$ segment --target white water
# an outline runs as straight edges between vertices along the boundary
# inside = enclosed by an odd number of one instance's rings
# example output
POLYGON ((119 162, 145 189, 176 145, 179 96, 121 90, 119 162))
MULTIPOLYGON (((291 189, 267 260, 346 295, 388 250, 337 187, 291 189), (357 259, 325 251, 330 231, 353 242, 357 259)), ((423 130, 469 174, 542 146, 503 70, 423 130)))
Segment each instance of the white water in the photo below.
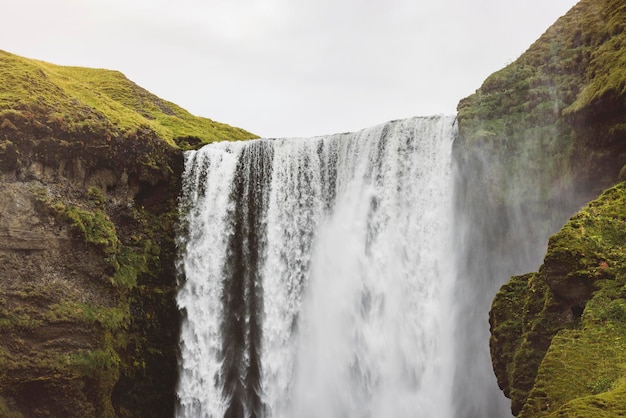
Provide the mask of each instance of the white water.
POLYGON ((452 207, 451 148, 456 128, 452 117, 430 117, 396 121, 356 133, 306 139, 286 139, 214 144, 187 154, 181 207, 189 233, 184 239, 182 266, 185 278, 177 301, 186 318, 182 325, 178 417, 266 416, 271 417, 453 417, 452 385, 454 369, 452 292, 455 278, 452 244, 452 207), (246 266, 240 271, 227 261, 238 256, 246 266), (241 282, 245 289, 233 290, 232 284, 241 282), (242 404, 239 413, 231 404, 242 404))

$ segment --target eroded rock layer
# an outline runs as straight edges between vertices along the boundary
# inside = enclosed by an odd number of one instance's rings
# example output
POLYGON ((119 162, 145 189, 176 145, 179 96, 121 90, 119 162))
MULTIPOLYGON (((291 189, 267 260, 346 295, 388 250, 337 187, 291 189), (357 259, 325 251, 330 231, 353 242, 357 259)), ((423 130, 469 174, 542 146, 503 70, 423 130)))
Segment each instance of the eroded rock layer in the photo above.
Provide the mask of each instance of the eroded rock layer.
MULTIPOLYGON (((595 321, 596 298, 608 298, 613 310, 618 308, 619 290, 607 297, 608 288, 620 285, 621 276, 614 271, 623 241, 620 231, 622 185, 608 190, 600 200, 567 221, 588 202, 624 179, 626 159, 626 6, 623 1, 609 0, 596 1, 582 0, 551 27, 516 61, 490 76, 476 93, 460 102, 458 112, 460 137, 454 151, 460 174, 458 207, 466 225, 471 225, 465 235, 468 249, 459 266, 470 281, 497 282, 513 276, 501 289, 493 303, 491 315, 491 357, 500 388, 511 399, 513 414, 523 416, 618 416, 625 411, 619 406, 621 370, 619 353, 626 350, 618 331, 607 332, 607 322, 595 321), (576 382, 578 369, 598 370, 597 352, 609 359, 603 372, 579 374, 586 383, 576 382), (565 340, 570 337, 579 345, 576 350, 564 349, 565 340), (543 263, 537 273, 525 274, 543 263)), ((611 319, 614 330, 619 330, 620 324, 611 319)))
POLYGON ((218 139, 252 137, 247 132, 190 115, 175 105, 155 97, 116 72, 56 66, 0 52, 0 336, 0 417, 170 417, 174 415, 179 315, 175 300, 177 274, 175 269, 178 214, 177 205, 183 161, 181 149, 218 139))

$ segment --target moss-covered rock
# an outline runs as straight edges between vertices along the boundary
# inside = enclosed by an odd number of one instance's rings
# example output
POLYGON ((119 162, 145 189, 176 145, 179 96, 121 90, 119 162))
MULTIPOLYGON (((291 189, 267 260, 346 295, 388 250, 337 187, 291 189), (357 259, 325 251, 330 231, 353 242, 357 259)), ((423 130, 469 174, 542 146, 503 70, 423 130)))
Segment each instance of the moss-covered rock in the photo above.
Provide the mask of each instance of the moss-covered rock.
POLYGON ((536 196, 540 201, 549 202, 550 196, 568 189, 575 189, 589 200, 617 181, 620 171, 626 162, 626 65, 626 35, 626 7, 621 0, 582 0, 543 34, 528 50, 512 63, 488 77, 476 93, 460 101, 458 111, 460 139, 457 145, 463 153, 467 147, 478 147, 494 157, 491 171, 485 178, 485 183, 492 193, 510 201, 526 200, 530 196, 536 196), (514 197, 507 190, 512 181, 517 185, 514 197), (511 176, 511 170, 525 173, 516 178, 511 176))
POLYGON ((221 139, 247 139, 254 135, 204 118, 196 118, 174 104, 159 99, 113 71, 61 67, 0 52, 0 278, 0 415, 10 417, 170 417, 174 415, 179 317, 175 299, 177 278, 176 261, 177 202, 183 166, 182 149, 221 139))
POLYGON ((157 97, 126 78, 122 73, 110 70, 60 66, 17 56, 0 50, 0 128, 8 133, 25 134, 29 131, 35 133, 59 133, 58 137, 66 140, 92 133, 110 139, 122 136, 131 138, 150 130, 155 136, 171 145, 177 144, 181 148, 196 147, 200 144, 221 140, 249 139, 256 136, 243 130, 204 118, 194 116, 178 106, 157 97))
MULTIPOLYGON (((615 236, 622 226, 619 217, 597 219, 592 205, 549 240, 549 249, 544 258, 548 237, 558 231, 572 214, 607 189, 626 179, 626 47, 626 5, 621 0, 582 0, 552 26, 515 61, 488 77, 476 92, 458 104, 459 137, 454 146, 454 158, 459 172, 456 203, 467 249, 460 259, 459 268, 466 280, 476 283, 476 294, 470 295, 468 304, 479 302, 485 290, 495 283, 496 290, 506 277, 515 276, 497 292, 491 311, 491 356, 499 385, 512 402, 512 411, 521 416, 541 416, 549 414, 556 416, 618 416, 624 411, 618 408, 620 377, 587 374, 585 383, 565 388, 567 377, 550 375, 559 363, 576 375, 576 367, 597 369, 591 353, 564 354, 558 347, 566 341, 591 342, 591 334, 584 334, 586 329, 604 333, 586 320, 587 313, 602 290, 601 283, 617 276, 613 269, 619 254, 608 249, 607 238, 616 246, 621 238, 615 236), (579 387, 607 387, 609 380, 615 397, 579 387), (595 404, 607 406, 604 412, 592 412, 595 404), (518 275, 538 267, 543 258, 543 264, 537 273, 518 275), (543 382, 552 381, 550 390, 543 382)), ((461 322, 472 311, 461 304, 461 322)), ((601 205, 609 205, 609 195, 604 195, 601 205)), ((623 193, 621 187, 607 193, 623 193)), ((609 341, 617 335, 606 332, 609 341)))
POLYGON ((490 342, 494 367, 500 386, 511 399, 513 412, 520 417, 557 416, 620 416, 625 413, 626 341, 626 183, 621 183, 607 191, 570 219, 560 231, 551 237, 544 262, 537 273, 511 279, 495 297, 490 316, 492 337, 490 342))

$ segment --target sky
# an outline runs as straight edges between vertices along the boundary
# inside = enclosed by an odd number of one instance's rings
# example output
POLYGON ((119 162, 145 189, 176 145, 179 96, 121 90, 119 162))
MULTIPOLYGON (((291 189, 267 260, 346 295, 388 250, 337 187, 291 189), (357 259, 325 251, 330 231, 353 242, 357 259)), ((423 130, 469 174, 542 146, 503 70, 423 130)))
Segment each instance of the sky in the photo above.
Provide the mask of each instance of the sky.
POLYGON ((516 59, 553 23, 575 4, 575 0, 168 0, 0 0, 3 17, 0 27, 0 50, 57 64, 120 70, 131 80, 162 98, 174 102, 194 114, 242 128, 264 137, 304 137, 363 129, 392 119, 439 114, 454 114, 458 101, 474 92, 489 75, 516 59))

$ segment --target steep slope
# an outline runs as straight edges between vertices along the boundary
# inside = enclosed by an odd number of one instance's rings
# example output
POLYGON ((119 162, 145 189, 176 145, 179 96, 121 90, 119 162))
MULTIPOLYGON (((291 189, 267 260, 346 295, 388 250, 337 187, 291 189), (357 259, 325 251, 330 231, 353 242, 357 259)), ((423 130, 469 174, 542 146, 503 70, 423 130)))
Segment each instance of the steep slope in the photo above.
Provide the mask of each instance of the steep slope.
POLYGON ((183 161, 182 149, 215 140, 253 138, 253 134, 192 115, 142 89, 117 72, 57 66, 0 52, 0 331, 0 417, 170 417, 174 414, 179 316, 175 301, 177 205, 183 161))
MULTIPOLYGON (((521 275, 538 268, 544 258, 548 237, 558 231, 570 216, 605 190, 625 178, 626 149, 626 5, 622 0, 582 0, 552 26, 517 60, 489 77, 475 94, 461 101, 458 106, 459 136, 454 152, 459 174, 457 208, 461 225, 468 226, 463 235, 465 250, 458 262, 459 270, 478 290, 461 301, 462 317, 471 318, 472 305, 481 303, 486 288, 496 291, 507 277, 514 276, 501 290, 493 305, 491 355, 499 386, 512 401, 512 412, 541 417, 569 400, 582 396, 580 391, 558 398, 553 393, 545 410, 537 409, 533 399, 540 399, 541 385, 537 372, 549 380, 550 368, 542 368, 548 358, 574 366, 593 368, 596 364, 580 351, 577 357, 570 354, 559 357, 561 351, 550 343, 558 329, 571 326, 586 315, 589 297, 598 289, 594 287, 582 289, 567 281, 559 293, 548 287, 544 277, 552 259, 549 253, 538 274, 521 275), (563 299, 568 292, 573 292, 568 300, 563 299)), ((593 247, 580 247, 580 251, 571 253, 559 268, 577 270, 593 247)), ((558 416, 602 416, 573 409, 558 416)), ((624 412, 607 403, 607 417, 624 412)), ((593 330, 597 323, 589 322, 583 326, 593 330)), ((620 365, 612 370, 619 376, 620 365)), ((464 367, 472 367, 468 358, 464 367)), ((589 264, 591 275, 596 269, 589 264)), ((597 328, 599 337, 605 332, 597 328)))
POLYGON ((490 315, 492 331, 491 346, 495 368, 501 385, 513 402, 513 408, 519 417, 560 416, 595 417, 612 417, 626 415, 626 266, 626 183, 622 183, 607 191, 570 219, 560 231, 551 237, 543 264, 537 273, 514 277, 496 294, 490 315))
MULTIPOLYGON (((464 145, 475 144, 493 148, 498 155, 500 170, 506 170, 512 165, 525 163, 530 171, 541 171, 541 175, 550 179, 550 183, 532 179, 523 185, 529 190, 538 187, 543 196, 548 197, 555 184, 562 188, 585 186, 590 196, 596 195, 615 182, 626 161, 626 127, 624 115, 626 111, 626 4, 619 0, 582 0, 557 22, 516 61, 490 76, 476 93, 460 102, 458 108, 459 127, 464 145)), ((493 187, 497 187, 500 172, 490 180, 493 187)))
POLYGON ((60 66, 17 56, 0 50, 0 119, 4 125, 12 124, 33 126, 31 128, 62 132, 67 135, 79 135, 87 133, 100 133, 111 137, 128 136, 143 130, 151 130, 162 140, 182 148, 215 141, 247 139, 255 136, 243 130, 193 115, 176 105, 159 98, 127 79, 122 73, 110 70, 60 66))

